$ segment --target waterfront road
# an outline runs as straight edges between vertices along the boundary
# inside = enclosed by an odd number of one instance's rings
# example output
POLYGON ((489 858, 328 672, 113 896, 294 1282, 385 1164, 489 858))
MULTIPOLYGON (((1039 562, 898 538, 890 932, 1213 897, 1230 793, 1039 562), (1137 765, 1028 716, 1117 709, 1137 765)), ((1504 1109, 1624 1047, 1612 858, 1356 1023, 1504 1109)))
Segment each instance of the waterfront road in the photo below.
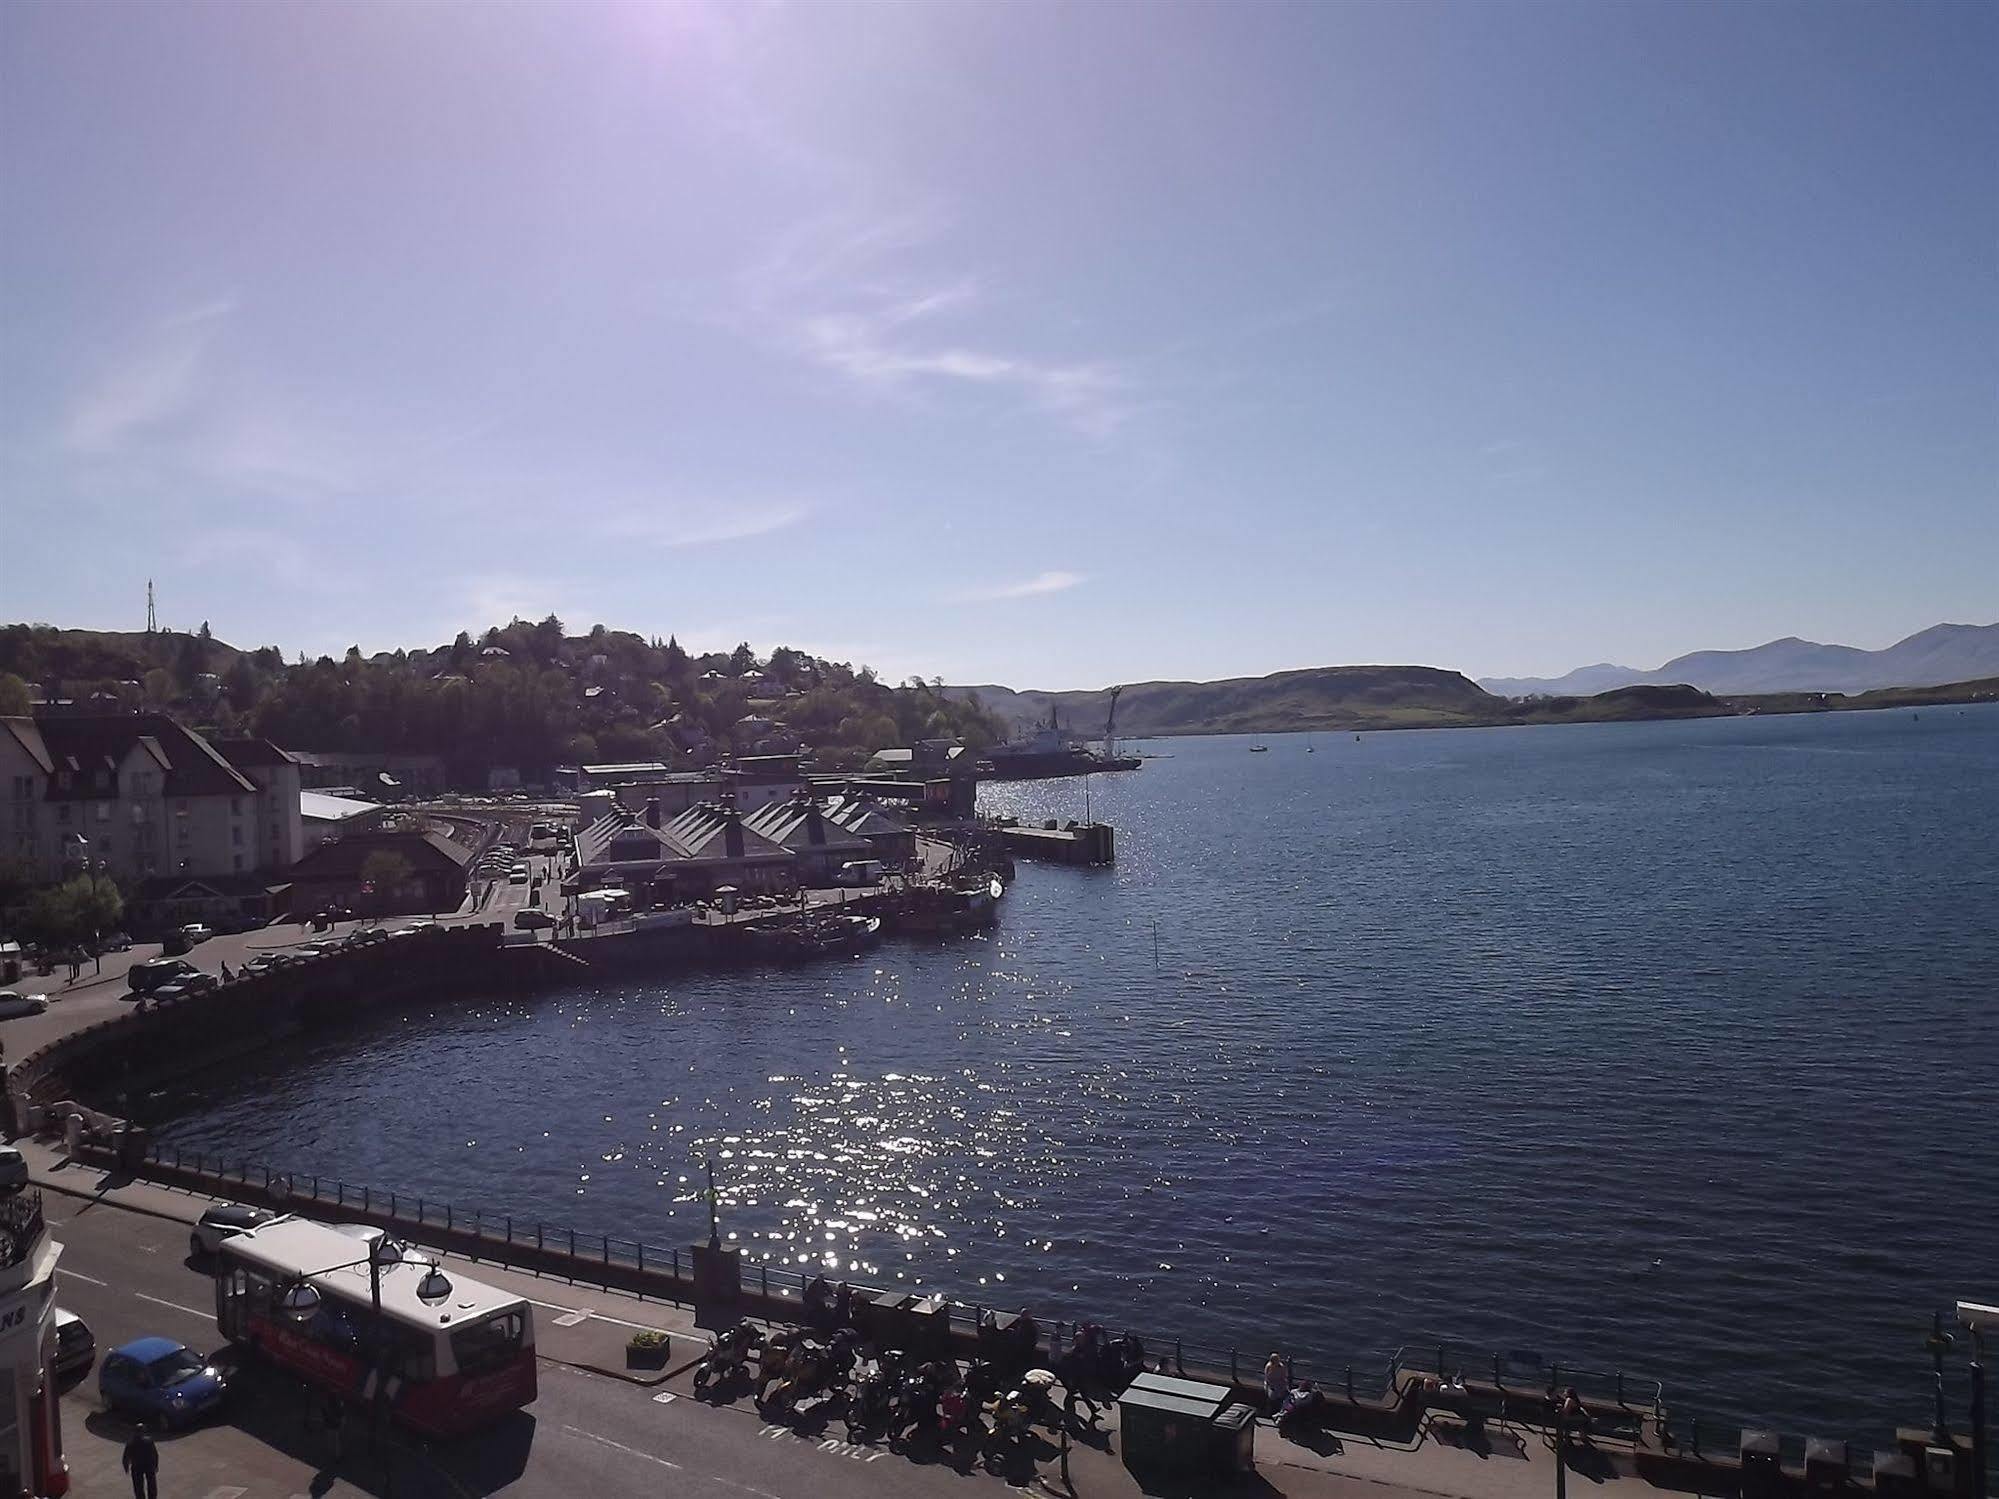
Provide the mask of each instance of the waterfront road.
MULTIPOLYGON (((286 1375, 251 1361, 238 1369, 226 1421, 162 1440, 162 1493, 173 1499, 266 1499, 355 1494, 445 1499, 502 1494, 527 1499, 669 1495, 806 1499, 1026 1493, 1118 1499, 1144 1492, 1113 1453, 1113 1432, 1092 1428, 1064 1454, 1047 1439, 1005 1471, 991 1474, 970 1461, 925 1460, 839 1439, 842 1433, 770 1425, 744 1397, 720 1406, 694 1400, 685 1371, 660 1386, 577 1365, 610 1360, 631 1325, 673 1329, 676 1367, 691 1355, 687 1309, 447 1259, 445 1269, 514 1288, 537 1303, 539 1398, 529 1409, 479 1437, 424 1448, 400 1436, 378 1450, 357 1421, 348 1422, 345 1461, 335 1464, 303 1390, 286 1375)), ((44 1186, 50 1232, 64 1246, 58 1273, 60 1302, 92 1325, 100 1350, 143 1335, 171 1336, 207 1353, 216 1347, 210 1280, 188 1256, 188 1225, 208 1200, 142 1183, 106 1187, 97 1172, 65 1165, 43 1146, 29 1146, 37 1183, 44 1186)), ((1532 1438, 1496 1442, 1485 1457, 1432 1441, 1404 1451, 1353 1440, 1302 1448, 1264 1427, 1257 1432, 1258 1473, 1232 1488, 1197 1482, 1152 1490, 1192 1496, 1223 1492, 1311 1499, 1397 1499, 1421 1495, 1476 1499, 1547 1499, 1555 1484, 1550 1455, 1532 1438)), ((126 1427, 97 1408, 94 1370, 63 1396, 65 1444, 78 1496, 118 1495, 126 1488, 117 1466, 126 1427)), ((1594 1490, 1635 1489, 1638 1481, 1592 1473, 1594 1490)))

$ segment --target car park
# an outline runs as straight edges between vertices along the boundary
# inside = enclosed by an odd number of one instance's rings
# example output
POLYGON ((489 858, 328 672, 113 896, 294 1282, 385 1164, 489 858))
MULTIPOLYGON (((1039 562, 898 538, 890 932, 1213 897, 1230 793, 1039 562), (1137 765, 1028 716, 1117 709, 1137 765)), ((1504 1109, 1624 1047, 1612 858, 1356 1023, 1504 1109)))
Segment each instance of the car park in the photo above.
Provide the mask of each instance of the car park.
POLYGON ((149 1337, 122 1345, 106 1356, 99 1371, 99 1392, 105 1406, 113 1413, 157 1423, 170 1430, 185 1428, 217 1410, 227 1394, 227 1378, 215 1365, 191 1349, 166 1337, 149 1337))
POLYGON ((80 1316, 58 1306, 55 1311, 56 1348, 51 1367, 59 1378, 87 1371, 95 1359, 96 1347, 92 1330, 80 1316))
POLYGON ((190 1252, 197 1258, 214 1253, 222 1241, 276 1220, 280 1215, 269 1210, 242 1204, 219 1204, 206 1210, 190 1233, 190 1252))
POLYGON ((44 1013, 48 1007, 47 996, 40 994, 26 994, 12 990, 0 991, 0 1019, 11 1018, 44 1013))

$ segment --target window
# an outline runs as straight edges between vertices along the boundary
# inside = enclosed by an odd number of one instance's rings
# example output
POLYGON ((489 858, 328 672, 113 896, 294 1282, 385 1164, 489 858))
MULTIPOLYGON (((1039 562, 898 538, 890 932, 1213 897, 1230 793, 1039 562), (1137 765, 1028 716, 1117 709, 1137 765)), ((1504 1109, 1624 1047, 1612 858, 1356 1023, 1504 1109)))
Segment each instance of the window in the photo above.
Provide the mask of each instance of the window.
POLYGON ((34 789, 34 778, 29 775, 16 775, 13 779, 13 793, 15 801, 31 799, 34 789))
POLYGON ((71 803, 64 802, 58 806, 57 819, 58 823, 66 826, 71 823, 71 803))
POLYGON ((232 843, 239 847, 244 843, 243 830, 240 825, 232 826, 232 843))
POLYGON ((525 1320, 523 1312, 516 1311, 501 1314, 453 1332, 451 1336, 452 1354, 459 1373, 475 1374, 503 1366, 519 1351, 524 1333, 525 1320))
POLYGON ((237 796, 231 798, 231 812, 232 816, 240 817, 243 813, 243 805, 241 796, 237 796))
POLYGON ((240 872, 244 869, 244 856, 240 853, 236 853, 233 857, 233 867, 235 871, 240 872))
POLYGON ((96 803, 96 819, 100 824, 109 823, 113 813, 113 804, 107 801, 96 803))

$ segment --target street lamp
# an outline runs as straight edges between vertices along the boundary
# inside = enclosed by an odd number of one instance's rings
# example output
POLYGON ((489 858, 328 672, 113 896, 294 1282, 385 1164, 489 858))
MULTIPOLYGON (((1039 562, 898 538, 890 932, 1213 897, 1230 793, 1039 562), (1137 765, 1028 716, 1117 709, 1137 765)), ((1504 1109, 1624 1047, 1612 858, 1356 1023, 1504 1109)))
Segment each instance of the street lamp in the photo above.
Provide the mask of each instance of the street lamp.
POLYGON ((1969 1421, 1971 1432, 1974 1499, 1986 1499, 1988 1490, 1983 1349, 1983 1336, 1987 1330, 1999 1329, 1999 1306, 1960 1301, 1956 1305, 1958 1322, 1970 1332, 1971 1344, 1969 1421))
MULTIPOLYGON (((375 1363, 374 1416, 375 1439, 378 1451, 387 1408, 387 1359, 391 1342, 381 1328, 381 1281, 384 1270, 405 1262, 402 1246, 384 1234, 373 1243, 365 1257, 312 1273, 322 1276, 365 1265, 369 1271, 371 1305, 375 1316, 375 1363)), ((302 1278, 286 1289, 280 1298, 280 1308, 293 1322, 306 1322, 319 1311, 324 1298, 308 1278, 302 1278)), ((452 1283, 433 1259, 414 1291, 419 1301, 428 1306, 437 1306, 448 1300, 453 1290, 452 1283)))

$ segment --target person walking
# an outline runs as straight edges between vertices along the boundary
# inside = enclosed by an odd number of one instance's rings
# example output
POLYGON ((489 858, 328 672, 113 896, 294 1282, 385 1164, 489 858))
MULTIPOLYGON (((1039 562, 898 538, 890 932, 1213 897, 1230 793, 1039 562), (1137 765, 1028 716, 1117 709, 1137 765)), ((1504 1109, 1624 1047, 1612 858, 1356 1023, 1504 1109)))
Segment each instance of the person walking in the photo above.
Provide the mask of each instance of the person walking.
POLYGON ((337 1467, 344 1459, 344 1426, 345 1416, 344 1403, 339 1396, 330 1394, 327 1399, 323 1415, 323 1422, 327 1435, 332 1460, 330 1466, 337 1467))
POLYGON ((135 1427, 123 1450, 122 1467, 131 1477, 134 1499, 159 1499, 157 1478, 159 1462, 158 1451, 145 1426, 143 1422, 135 1427))

